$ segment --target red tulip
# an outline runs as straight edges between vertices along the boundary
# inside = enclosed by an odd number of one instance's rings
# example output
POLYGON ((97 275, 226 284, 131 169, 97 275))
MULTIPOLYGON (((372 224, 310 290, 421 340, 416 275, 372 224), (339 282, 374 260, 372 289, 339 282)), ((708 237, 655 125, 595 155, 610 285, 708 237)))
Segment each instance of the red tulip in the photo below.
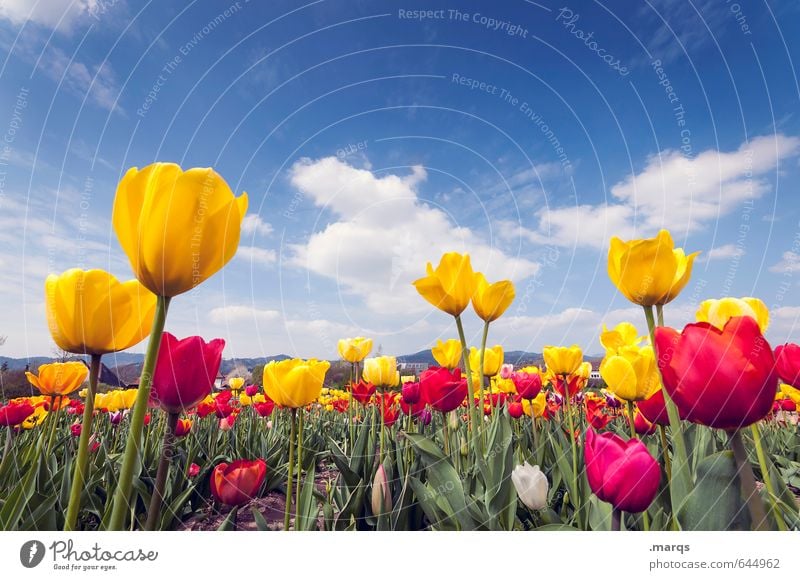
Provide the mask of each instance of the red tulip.
POLYGON ((784 399, 780 399, 775 401, 773 405, 773 411, 776 412, 781 410, 791 412, 796 411, 797 407, 796 404, 790 399, 786 398, 784 399))
POLYGON ((200 470, 200 469, 199 465, 195 463, 191 463, 188 469, 187 473, 188 477, 195 477, 199 474, 200 470))
POLYGON ((231 506, 241 506, 253 498, 258 491, 266 475, 266 464, 261 458, 253 461, 240 459, 229 464, 221 463, 215 467, 211 474, 210 481, 211 492, 216 499, 222 503, 231 506))
POLYGON ((363 379, 356 383, 352 383, 350 386, 352 398, 362 405, 366 406, 370 401, 376 390, 376 386, 371 383, 367 383, 363 379))
POLYGON ((82 430, 82 424, 80 423, 74 423, 70 425, 70 430, 73 437, 80 437, 82 430))
POLYGON ((387 428, 393 426, 399 415, 399 409, 395 395, 390 393, 383 393, 379 400, 379 404, 384 424, 387 428))
POLYGON ((650 422, 642 413, 637 411, 634 416, 634 427, 637 434, 641 436, 654 434, 657 430, 656 425, 650 422))
POLYGON ((196 413, 200 418, 204 418, 213 413, 215 413, 216 407, 217 406, 213 403, 202 402, 197 406, 196 413))
POLYGON ((444 413, 454 410, 462 404, 466 397, 468 392, 466 380, 461 378, 461 371, 457 368, 452 371, 442 367, 432 367, 421 373, 420 381, 421 399, 435 409, 444 413))
POLYGON ((652 457, 643 443, 637 439, 625 440, 613 433, 596 434, 593 429, 587 429, 584 452, 587 478, 593 492, 601 500, 612 504, 616 509, 634 513, 646 510, 658 492, 661 473, 658 462, 652 457))
POLYGON ((151 396, 166 412, 176 414, 195 406, 210 393, 218 372, 225 343, 224 339, 214 339, 207 343, 200 336, 193 336, 180 340, 168 332, 163 334, 152 382, 151 396))
POLYGON ((402 399, 406 404, 413 405, 419 402, 421 397, 420 382, 408 382, 403 384, 401 391, 402 395, 402 399))
POLYGON ((249 385, 245 387, 245 394, 249 397, 254 397, 258 394, 259 390, 259 386, 257 385, 249 385))
POLYGON ((771 348, 762 335, 757 322, 750 317, 732 317, 721 330, 705 322, 687 325, 681 333, 667 327, 658 327, 655 334, 658 365, 661 371, 665 388, 683 416, 688 420, 711 427, 733 430, 749 425, 765 417, 771 409, 778 383, 775 361, 771 348))
POLYGON ((519 402, 511 402, 508 406, 508 411, 510 416, 515 419, 519 419, 524 413, 523 405, 519 402))
POLYGON ((777 371, 782 381, 796 388, 800 388, 800 345, 790 343, 776 347, 775 354, 777 371))
POLYGON ((530 373, 519 371, 521 372, 514 372, 511 376, 513 382, 519 395, 524 399, 530 400, 536 398, 542 388, 542 379, 540 373, 530 373))
POLYGON ((660 389, 648 399, 637 402, 637 406, 642 415, 651 423, 664 426, 669 426, 669 420, 664 397, 663 389, 660 389))
POLYGON ((187 419, 179 419, 176 425, 174 433, 176 437, 183 437, 187 435, 191 431, 192 425, 192 421, 187 419))
POLYGON ((0 426, 13 427, 21 424, 31 415, 35 412, 35 407, 28 401, 10 402, 6 405, 0 407, 0 426))
POLYGON ((273 412, 275 405, 274 401, 268 398, 266 398, 265 402, 260 403, 256 403, 253 405, 258 415, 262 417, 267 417, 273 412))

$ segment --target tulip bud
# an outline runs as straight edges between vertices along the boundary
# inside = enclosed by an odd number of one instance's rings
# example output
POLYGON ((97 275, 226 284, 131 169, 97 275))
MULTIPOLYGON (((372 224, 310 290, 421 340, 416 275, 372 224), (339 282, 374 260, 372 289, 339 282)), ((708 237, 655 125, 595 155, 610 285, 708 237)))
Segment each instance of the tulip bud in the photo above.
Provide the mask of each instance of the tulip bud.
POLYGON ((500 376, 503 379, 511 379, 514 371, 514 365, 509 363, 501 365, 500 376))
POLYGON ((259 389, 258 385, 248 385, 245 389, 245 394, 249 397, 255 397, 258 393, 259 389))
POLYGON ((70 428, 72 436, 77 437, 81 435, 82 428, 82 424, 80 423, 75 423, 70 426, 70 428))
POLYGON ((381 464, 378 468, 375 475, 372 486, 371 505, 372 511, 374 515, 391 512, 392 508, 392 499, 390 490, 383 465, 381 464))
POLYGON ((417 416, 417 419, 420 424, 424 426, 429 425, 432 419, 432 413, 429 408, 425 407, 417 416))
POLYGON ((515 419, 519 419, 523 415, 524 411, 522 403, 516 402, 511 402, 508 407, 508 411, 510 416, 515 419))
POLYGON ((469 450, 469 449, 466 438, 462 436, 461 438, 460 436, 460 452, 462 457, 467 457, 469 450))
POLYGON ((548 480, 538 465, 532 466, 525 461, 524 464, 516 466, 512 472, 511 478, 520 499, 530 510, 540 510, 546 508, 549 488, 548 480))

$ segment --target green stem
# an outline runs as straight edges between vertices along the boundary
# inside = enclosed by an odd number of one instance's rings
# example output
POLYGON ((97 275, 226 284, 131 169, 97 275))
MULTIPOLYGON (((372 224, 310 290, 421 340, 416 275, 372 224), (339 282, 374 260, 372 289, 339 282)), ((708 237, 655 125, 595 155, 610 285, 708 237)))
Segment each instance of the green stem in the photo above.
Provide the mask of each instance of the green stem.
POLYGON ((445 414, 443 412, 442 416, 443 420, 443 425, 442 429, 444 450, 445 455, 452 459, 450 451, 450 443, 449 428, 448 424, 449 420, 449 413, 445 414))
POLYGON ((88 461, 88 450, 89 442, 92 432, 94 401, 99 376, 102 354, 91 354, 89 384, 85 401, 79 443, 64 526, 64 531, 72 531, 76 529, 77 518, 80 507, 80 497, 84 486, 88 461))
POLYGON ((482 449, 482 445, 478 436, 478 418, 476 413, 477 409, 474 403, 474 389, 469 362, 469 351, 467 346, 462 322, 460 316, 455 316, 455 319, 460 340, 462 345, 462 356, 467 380, 468 394, 468 417, 470 421, 470 436, 473 450, 477 453, 479 458, 483 457, 482 449))
POLYGON ((297 427, 296 409, 291 409, 291 423, 289 445, 287 484, 284 518, 284 531, 289 531, 290 521, 290 510, 292 501, 294 453, 295 442, 297 427))
POLYGON ((659 430, 661 439, 662 451, 664 460, 665 470, 667 476, 667 480, 671 480, 671 461, 669 451, 668 444, 665 427, 659 423, 659 430))
POLYGON ((621 529, 622 511, 615 508, 613 508, 612 512, 611 531, 620 531, 621 529))
POLYGON ((156 310, 140 379, 140 383, 131 418, 131 422, 119 479, 114 498, 112 512, 108 527, 109 530, 117 531, 122 530, 125 525, 126 516, 130 509, 130 500, 134 471, 139 461, 144 420, 150 394, 152 380, 170 300, 170 297, 158 296, 156 310))
POLYGON ((164 432, 163 442, 153 493, 149 507, 147 519, 145 527, 146 531, 155 531, 160 519, 160 513, 163 502, 163 496, 171 460, 174 450, 176 437, 175 432, 179 417, 179 413, 169 413, 167 416, 166 426, 164 432))
POLYGON ((572 476, 573 490, 575 497, 570 499, 577 512, 580 512, 580 507, 578 485, 577 449, 577 447, 571 401, 571 397, 569 392, 568 377, 563 375, 564 385, 566 411, 568 418, 568 423, 570 431, 569 436, 571 442, 572 460, 572 476))
POLYGON ((60 410, 63 397, 61 396, 51 397, 51 408, 56 407, 55 411, 51 412, 52 417, 50 423, 50 430, 48 438, 48 441, 45 453, 45 457, 49 457, 51 455, 53 443, 55 438, 56 427, 58 423, 60 410))
MULTIPOLYGON (((480 410, 479 417, 482 418, 484 402, 485 366, 485 352, 489 328, 489 323, 485 321, 483 329, 480 354, 480 382, 479 386, 480 410)), ((482 437, 485 437, 485 430, 481 429, 482 437)), ((486 442, 482 440, 482 445, 486 442)))
POLYGON ((0 477, 2 477, 6 465, 11 454, 11 451, 13 439, 13 427, 6 427, 6 438, 4 446, 3 455, 2 460, 0 460, 0 477))
POLYGON ((766 515, 762 501, 756 487, 755 478, 747 454, 740 431, 737 430, 729 433, 729 442, 734 455, 741 486, 741 490, 746 502, 751 517, 752 523, 757 531, 765 531, 768 529, 766 515))
POLYGON ((788 529, 777 503, 775 490, 772 484, 772 480, 763 447, 758 425, 755 423, 751 425, 751 430, 753 437, 760 468, 769 497, 770 501, 771 510, 780 531, 787 531, 788 529))
POLYGON ((634 415, 634 409, 632 401, 628 400, 626 402, 629 419, 630 435, 632 439, 636 438, 635 424, 634 415))
MULTIPOLYGON (((692 488, 687 451, 681 425, 681 421, 677 407, 665 388, 662 387, 663 394, 670 424, 670 431, 673 447, 673 461, 670 480, 670 493, 673 517, 676 517, 687 498, 692 488)), ((643 306, 648 325, 649 333, 656 357, 659 355, 655 350, 655 321, 652 306, 643 306)), ((663 322, 663 310, 659 305, 659 321, 663 322)))
POLYGON ((356 363, 351 363, 350 376, 351 376, 350 385, 350 397, 348 403, 348 427, 349 443, 348 452, 352 454, 352 450, 354 443, 353 409, 354 402, 353 393, 353 386, 356 380, 356 363))
POLYGON ((297 449, 297 481, 295 493, 296 493, 295 506, 298 507, 300 502, 301 484, 301 479, 303 468, 302 458, 303 450, 303 435, 304 413, 302 408, 298 410, 298 417, 297 434, 298 438, 297 449))

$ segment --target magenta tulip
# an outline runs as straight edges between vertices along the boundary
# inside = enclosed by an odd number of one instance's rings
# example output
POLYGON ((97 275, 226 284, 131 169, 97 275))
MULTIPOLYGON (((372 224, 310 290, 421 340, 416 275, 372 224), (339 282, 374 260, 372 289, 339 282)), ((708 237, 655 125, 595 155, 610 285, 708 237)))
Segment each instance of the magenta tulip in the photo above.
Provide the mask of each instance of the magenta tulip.
POLYGON ((615 434, 608 432, 598 435, 591 427, 586 433, 584 454, 587 478, 592 490, 598 498, 613 505, 618 510, 636 513, 646 510, 658 493, 660 478, 660 468, 658 463, 649 453, 646 446, 638 439, 625 440, 615 434))
POLYGON ((207 343, 200 336, 193 336, 180 340, 166 331, 162 338, 152 384, 151 396, 167 413, 176 414, 195 406, 210 393, 219 369, 225 343, 224 339, 214 339, 207 343))

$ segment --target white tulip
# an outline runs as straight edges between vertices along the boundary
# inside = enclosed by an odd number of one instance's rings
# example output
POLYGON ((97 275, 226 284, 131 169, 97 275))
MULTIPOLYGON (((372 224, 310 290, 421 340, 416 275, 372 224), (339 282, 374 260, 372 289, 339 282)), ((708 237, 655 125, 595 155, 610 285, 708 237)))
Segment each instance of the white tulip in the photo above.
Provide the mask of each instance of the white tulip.
POLYGON ((549 485, 546 477, 538 465, 531 466, 527 461, 522 465, 516 466, 512 472, 511 477, 518 495, 522 502, 531 510, 539 510, 547 507, 547 500, 549 485))

